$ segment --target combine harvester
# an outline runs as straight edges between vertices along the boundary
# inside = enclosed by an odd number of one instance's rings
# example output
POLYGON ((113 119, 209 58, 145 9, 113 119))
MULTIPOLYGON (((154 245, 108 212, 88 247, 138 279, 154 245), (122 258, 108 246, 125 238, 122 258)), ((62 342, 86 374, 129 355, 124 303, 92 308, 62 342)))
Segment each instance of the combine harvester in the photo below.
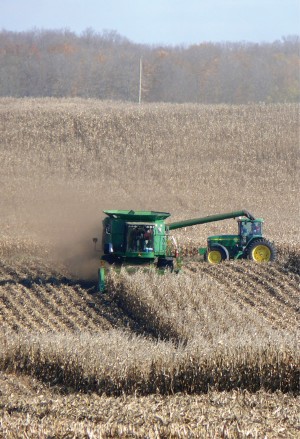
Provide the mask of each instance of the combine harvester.
MULTIPOLYGON (((217 264, 228 259, 249 259, 259 263, 274 261, 276 257, 276 250, 272 243, 261 236, 263 219, 253 217, 248 211, 244 210, 192 219, 166 224, 166 220, 171 213, 148 211, 118 210, 107 210, 103 212, 107 215, 103 222, 103 229, 102 254, 100 263, 98 287, 100 292, 105 291, 105 282, 106 272, 112 264, 116 269, 125 265, 129 270, 141 266, 152 266, 162 271, 167 269, 178 272, 182 266, 183 258, 179 251, 175 238, 169 233, 173 230, 211 222, 215 222, 232 218, 237 218, 238 228, 238 235, 218 235, 208 237, 207 247, 198 249, 199 254, 204 256, 205 261, 211 264, 217 264)), ((95 247, 98 240, 94 238, 95 247)))

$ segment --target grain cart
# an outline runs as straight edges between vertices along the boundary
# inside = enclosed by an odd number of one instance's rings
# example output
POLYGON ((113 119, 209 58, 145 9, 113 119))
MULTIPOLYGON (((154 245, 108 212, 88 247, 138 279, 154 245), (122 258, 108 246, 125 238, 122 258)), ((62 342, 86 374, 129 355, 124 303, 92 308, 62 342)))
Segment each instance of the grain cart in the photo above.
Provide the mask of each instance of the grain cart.
MULTIPOLYGON (((166 269, 180 271, 182 260, 175 238, 169 233, 174 230, 200 224, 219 221, 232 218, 238 218, 238 235, 220 235, 208 237, 206 248, 199 248, 199 252, 208 263, 216 264, 225 260, 247 258, 259 262, 266 262, 273 261, 276 256, 276 251, 272 244, 262 236, 262 227, 263 219, 256 219, 248 211, 244 210, 169 223, 165 223, 170 214, 166 212, 122 210, 105 210, 106 217, 103 221, 102 252, 99 273, 99 291, 105 291, 105 274, 108 266, 113 265, 116 269, 121 266, 126 266, 130 269, 141 266, 152 266, 162 271, 166 269)), ((95 248, 98 238, 94 238, 95 248)))

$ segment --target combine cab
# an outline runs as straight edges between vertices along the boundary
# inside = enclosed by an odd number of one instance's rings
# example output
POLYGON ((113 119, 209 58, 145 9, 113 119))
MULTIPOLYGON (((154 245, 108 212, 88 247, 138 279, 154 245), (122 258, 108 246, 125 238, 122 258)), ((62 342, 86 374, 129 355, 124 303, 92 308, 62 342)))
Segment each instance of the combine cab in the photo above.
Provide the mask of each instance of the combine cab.
POLYGON ((167 228, 165 221, 171 214, 164 212, 142 211, 109 210, 104 212, 108 217, 104 219, 103 226, 103 248, 104 254, 101 259, 111 264, 120 264, 129 263, 138 265, 152 263, 156 261, 158 265, 164 265, 168 259, 167 228))
MULTIPOLYGON (((162 271, 166 269, 180 271, 182 261, 175 239, 170 235, 170 231, 185 227, 233 218, 238 218, 238 235, 221 235, 208 237, 207 247, 199 249, 199 254, 204 255, 204 259, 209 263, 216 264, 229 259, 247 258, 259 262, 266 262, 273 261, 276 256, 276 251, 272 244, 262 237, 262 219, 255 219, 248 211, 244 210, 181 221, 167 224, 166 219, 171 215, 166 212, 122 210, 107 210, 103 212, 107 215, 103 222, 102 253, 99 275, 99 291, 105 291, 105 273, 108 266, 113 264, 116 269, 124 265, 131 268, 143 266, 155 267, 162 271)), ((96 246, 97 238, 93 239, 96 246)))

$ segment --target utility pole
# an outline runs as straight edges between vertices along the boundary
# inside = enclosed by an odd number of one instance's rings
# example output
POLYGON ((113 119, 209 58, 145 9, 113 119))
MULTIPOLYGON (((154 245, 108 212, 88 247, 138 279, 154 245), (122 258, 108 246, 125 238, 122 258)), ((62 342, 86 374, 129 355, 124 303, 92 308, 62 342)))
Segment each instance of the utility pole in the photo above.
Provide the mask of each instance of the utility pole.
POLYGON ((142 98, 142 57, 140 57, 139 74, 139 104, 141 104, 142 98))

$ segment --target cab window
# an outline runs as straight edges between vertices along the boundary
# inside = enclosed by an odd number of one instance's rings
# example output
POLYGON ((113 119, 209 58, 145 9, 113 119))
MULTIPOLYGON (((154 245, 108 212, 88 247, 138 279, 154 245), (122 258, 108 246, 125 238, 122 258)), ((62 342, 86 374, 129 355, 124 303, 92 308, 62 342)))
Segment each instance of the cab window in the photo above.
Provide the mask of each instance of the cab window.
POLYGON ((249 221, 245 222, 241 221, 240 224, 240 234, 243 235, 261 235, 261 223, 259 222, 251 222, 249 221))
POLYGON ((152 252, 154 243, 154 227, 145 225, 132 225, 128 224, 127 243, 127 251, 134 252, 152 252))

